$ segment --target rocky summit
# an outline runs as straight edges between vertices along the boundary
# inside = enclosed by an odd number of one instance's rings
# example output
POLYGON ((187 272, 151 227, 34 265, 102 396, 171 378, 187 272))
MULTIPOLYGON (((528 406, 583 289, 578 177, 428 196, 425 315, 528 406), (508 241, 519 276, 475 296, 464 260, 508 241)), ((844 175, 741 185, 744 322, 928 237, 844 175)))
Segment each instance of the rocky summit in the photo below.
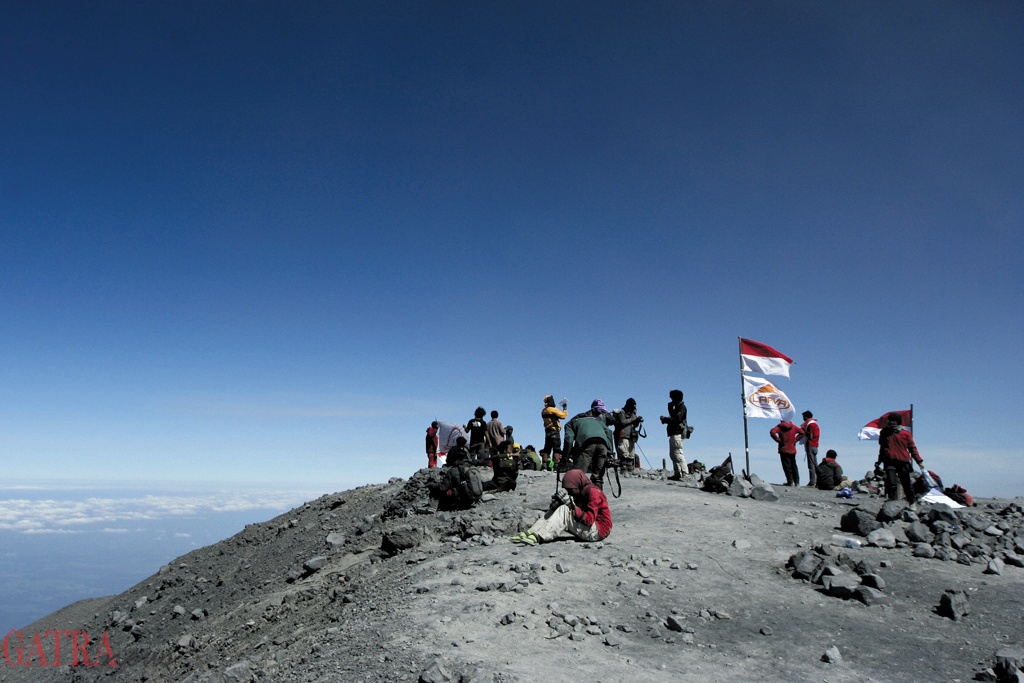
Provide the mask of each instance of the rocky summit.
POLYGON ((1024 508, 1021 500, 981 500, 972 508, 894 504, 860 492, 849 500, 809 488, 773 487, 773 495, 760 497, 705 493, 694 479, 668 483, 661 472, 623 478, 621 497, 610 499, 615 529, 601 544, 568 540, 522 547, 508 540, 542 515, 556 486, 553 473, 523 472, 513 492, 488 495, 468 512, 438 512, 427 491, 438 472, 424 469, 411 477, 324 496, 265 523, 250 525, 228 540, 187 553, 121 595, 81 601, 7 636, 1 681, 345 682, 720 681, 1024 681, 1024 508))

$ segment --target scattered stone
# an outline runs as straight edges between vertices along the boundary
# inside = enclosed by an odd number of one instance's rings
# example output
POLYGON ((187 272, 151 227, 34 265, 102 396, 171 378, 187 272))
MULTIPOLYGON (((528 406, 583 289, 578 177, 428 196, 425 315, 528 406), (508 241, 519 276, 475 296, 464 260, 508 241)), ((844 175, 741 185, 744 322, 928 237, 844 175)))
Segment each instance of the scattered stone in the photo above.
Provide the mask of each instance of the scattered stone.
POLYGON ((736 539, 731 544, 735 549, 742 550, 749 549, 751 546, 750 542, 744 539, 736 539))
POLYGON ((969 614, 968 596, 965 591, 953 589, 947 589, 940 599, 940 604, 938 608, 938 613, 943 616, 949 617, 955 621, 961 620, 969 614))
POLYGON ((767 626, 762 626, 759 631, 759 633, 765 636, 769 636, 773 635, 773 631, 771 627, 767 626))
POLYGON ((830 646, 821 657, 821 661, 828 663, 837 664, 842 662, 842 656, 837 646, 830 646))
POLYGON ((304 570, 309 573, 313 573, 321 569, 326 566, 329 560, 326 556, 317 556, 306 561, 303 565, 304 570))
POLYGON ((896 547, 896 540, 892 532, 886 528, 880 528, 872 531, 867 535, 867 540, 869 545, 890 549, 896 547))
POLYGON ((985 570, 984 571, 985 574, 996 575, 1000 575, 1003 573, 1004 563, 1002 559, 997 557, 989 561, 985 570))
POLYGON ((853 597, 868 606, 890 604, 890 598, 878 588, 862 585, 853 591, 853 597))

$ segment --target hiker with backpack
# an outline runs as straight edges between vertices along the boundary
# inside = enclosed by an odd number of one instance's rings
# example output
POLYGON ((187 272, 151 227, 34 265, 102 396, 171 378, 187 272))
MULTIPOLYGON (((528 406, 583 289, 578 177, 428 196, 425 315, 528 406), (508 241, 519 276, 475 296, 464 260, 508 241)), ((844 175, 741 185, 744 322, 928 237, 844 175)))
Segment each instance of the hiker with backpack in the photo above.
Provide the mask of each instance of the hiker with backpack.
POLYGON ((879 449, 878 462, 885 470, 885 492, 888 500, 897 500, 899 496, 899 487, 901 486, 908 502, 913 503, 916 498, 912 485, 910 474, 913 470, 914 460, 923 470, 923 462, 911 433, 902 424, 902 416, 894 411, 887 416, 887 426, 879 433, 879 449))
POLYGON ((440 477, 430 488, 431 495, 438 500, 438 510, 448 511, 469 509, 479 501, 483 493, 483 485, 476 469, 472 467, 465 437, 459 436, 456 441, 456 445, 449 452, 440 477))
POLYGON ((572 468, 585 472, 592 471, 591 480, 599 488, 603 488, 603 477, 608 454, 614 452, 613 437, 608 427, 609 415, 601 399, 594 399, 591 410, 577 415, 566 424, 563 452, 572 457, 572 468))
POLYGON ((512 491, 516 489, 519 470, 519 455, 512 452, 512 442, 505 440, 498 446, 498 454, 493 458, 494 472, 492 479, 483 483, 483 491, 512 491))
POLYGON ((548 512, 532 525, 530 529, 512 538, 513 542, 534 545, 555 540, 564 532, 569 532, 576 538, 583 541, 594 542, 603 540, 610 534, 612 527, 612 519, 607 499, 602 491, 590 481, 582 470, 574 469, 567 472, 561 481, 563 485, 552 498, 552 502, 548 512))
POLYGON ((561 420, 567 419, 567 401, 563 399, 560 410, 556 405, 552 395, 548 395, 543 398, 544 406, 541 415, 545 433, 545 441, 540 453, 545 470, 551 470, 557 467, 562 457, 561 442, 561 420))

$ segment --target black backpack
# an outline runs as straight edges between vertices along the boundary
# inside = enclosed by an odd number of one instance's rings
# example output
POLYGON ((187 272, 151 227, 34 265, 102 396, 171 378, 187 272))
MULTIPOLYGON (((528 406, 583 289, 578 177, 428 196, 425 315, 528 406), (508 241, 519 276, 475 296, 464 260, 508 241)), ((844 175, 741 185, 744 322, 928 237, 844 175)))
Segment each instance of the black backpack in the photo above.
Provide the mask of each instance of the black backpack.
POLYGON ((720 465, 712 468, 704 480, 702 490, 714 493, 724 493, 728 492, 730 484, 732 483, 733 477, 728 467, 720 465))

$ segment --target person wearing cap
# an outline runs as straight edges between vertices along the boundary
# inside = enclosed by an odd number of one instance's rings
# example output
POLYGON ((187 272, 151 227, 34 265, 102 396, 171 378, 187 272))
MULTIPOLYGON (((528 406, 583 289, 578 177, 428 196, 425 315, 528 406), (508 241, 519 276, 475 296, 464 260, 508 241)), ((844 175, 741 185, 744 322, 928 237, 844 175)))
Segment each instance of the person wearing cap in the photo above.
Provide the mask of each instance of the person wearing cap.
POLYGON ((562 451, 572 457, 572 468, 587 472, 592 472, 591 479, 600 489, 603 485, 603 476, 608 454, 614 451, 614 441, 612 433, 608 427, 610 416, 601 399, 595 399, 590 410, 575 416, 565 425, 565 439, 562 451))
POLYGON ((670 400, 667 407, 668 415, 660 417, 661 423, 665 425, 669 442, 669 454, 673 464, 673 474, 667 479, 677 481, 689 473, 684 454, 683 440, 688 437, 687 409, 683 400, 684 395, 681 390, 676 389, 669 392, 670 400))
POLYGON ((888 500, 897 500, 899 496, 898 487, 902 487, 908 502, 913 502, 916 498, 912 485, 910 475, 913 469, 913 460, 923 469, 923 462, 910 431, 902 426, 902 417, 898 412, 892 412, 887 417, 887 426, 880 431, 878 461, 885 470, 885 492, 888 500))
POLYGON ((545 470, 551 470, 558 466, 562 456, 561 443, 561 420, 566 419, 568 415, 566 409, 567 403, 563 401, 561 410, 556 405, 552 395, 548 395, 543 398, 544 406, 541 415, 545 433, 545 441, 540 453, 545 470))
POLYGON ((637 415, 636 400, 628 397, 623 408, 613 412, 614 424, 614 431, 613 435, 619 461, 619 465, 627 471, 632 471, 635 465, 635 446, 638 436, 638 429, 644 418, 637 415))
POLYGON ((819 490, 839 490, 845 487, 852 486, 852 482, 844 477, 843 469, 836 460, 837 458, 837 451, 829 449, 826 453, 824 459, 817 465, 817 472, 816 485, 819 490))
POLYGON ((803 441, 809 475, 809 482, 807 486, 812 487, 816 486, 817 469, 818 465, 817 458, 820 436, 820 428, 811 411, 807 410, 802 413, 804 420, 800 427, 804 434, 803 441))
POLYGON ((556 540, 562 533, 567 532, 582 541, 595 542, 603 540, 610 534, 612 527, 612 518, 607 499, 603 492, 588 479, 582 470, 574 469, 566 473, 562 480, 562 487, 553 495, 550 510, 526 531, 512 538, 512 541, 530 545, 556 540))

